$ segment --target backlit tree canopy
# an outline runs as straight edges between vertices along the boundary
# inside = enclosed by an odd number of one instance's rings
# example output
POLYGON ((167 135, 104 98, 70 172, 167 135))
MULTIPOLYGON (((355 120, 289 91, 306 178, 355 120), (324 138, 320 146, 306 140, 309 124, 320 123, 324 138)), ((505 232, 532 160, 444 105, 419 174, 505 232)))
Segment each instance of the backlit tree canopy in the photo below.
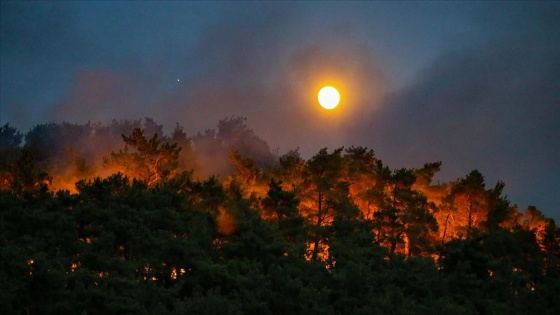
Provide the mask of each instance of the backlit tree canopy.
POLYGON ((242 118, 228 118, 218 124, 219 132, 210 130, 191 138, 177 125, 170 137, 152 120, 79 125, 52 123, 35 127, 24 136, 8 124, 1 128, 0 207, 0 314, 449 314, 555 314, 560 307, 557 295, 560 290, 560 228, 533 206, 522 213, 502 195, 504 182, 488 188, 483 175, 476 169, 453 182, 432 184, 442 162, 425 163, 421 168, 391 169, 377 158, 373 150, 362 147, 323 149, 306 160, 295 150, 277 157, 263 140, 254 134, 242 118))

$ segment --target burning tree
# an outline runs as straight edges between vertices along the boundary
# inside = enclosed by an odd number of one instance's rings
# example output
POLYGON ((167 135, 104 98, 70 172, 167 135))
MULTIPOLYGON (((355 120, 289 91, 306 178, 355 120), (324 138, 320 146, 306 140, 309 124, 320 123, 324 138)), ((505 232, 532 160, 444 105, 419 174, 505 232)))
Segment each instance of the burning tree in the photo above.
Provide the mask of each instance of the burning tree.
POLYGON ((374 213, 374 225, 376 229, 378 241, 389 249, 390 253, 399 252, 398 248, 401 243, 405 246, 402 250, 407 256, 412 255, 426 254, 433 250, 430 243, 431 235, 438 230, 438 225, 433 213, 434 204, 428 202, 427 198, 421 193, 412 188, 416 180, 413 169, 400 169, 388 174, 383 180, 385 184, 383 206, 380 210, 374 213))
POLYGON ((110 157, 104 157, 104 165, 107 167, 115 167, 127 175, 133 177, 143 180, 151 187, 161 181, 169 178, 177 172, 179 154, 181 150, 177 143, 171 143, 159 141, 157 132, 150 140, 146 138, 142 129, 136 127, 130 136, 122 136, 126 144, 124 149, 111 153, 110 157), (135 148, 129 151, 129 147, 135 148))

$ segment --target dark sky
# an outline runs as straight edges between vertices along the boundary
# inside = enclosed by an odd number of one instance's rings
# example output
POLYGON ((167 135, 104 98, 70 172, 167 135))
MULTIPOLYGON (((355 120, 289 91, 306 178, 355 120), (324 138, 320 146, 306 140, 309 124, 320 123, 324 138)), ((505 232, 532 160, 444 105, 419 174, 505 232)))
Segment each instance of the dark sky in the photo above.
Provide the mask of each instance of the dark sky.
POLYGON ((374 149, 379 157, 391 167, 420 167, 422 163, 443 160, 443 168, 437 179, 449 182, 477 168, 486 176, 489 187, 502 179, 506 184, 505 194, 523 210, 531 203, 559 221, 560 207, 557 203, 560 190, 560 2, 313 2, 249 3, 201 2, 13 2, 1 1, 0 120, 25 132, 34 125, 51 121, 87 122, 150 117, 170 128, 178 122, 191 134, 215 126, 219 119, 232 116, 245 116, 255 132, 281 153, 297 147, 306 159, 323 147, 363 145, 374 149), (321 110, 315 100, 318 88, 324 84, 336 85, 342 92, 342 103, 334 113, 321 110))

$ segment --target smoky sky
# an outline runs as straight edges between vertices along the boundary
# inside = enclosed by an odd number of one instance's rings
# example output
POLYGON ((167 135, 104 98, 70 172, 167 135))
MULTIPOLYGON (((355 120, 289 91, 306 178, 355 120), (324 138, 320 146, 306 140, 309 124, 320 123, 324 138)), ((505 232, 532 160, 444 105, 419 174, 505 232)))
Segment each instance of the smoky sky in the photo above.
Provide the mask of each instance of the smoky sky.
POLYGON ((362 142, 371 143, 378 153, 397 165, 409 165, 413 162, 442 160, 444 166, 439 178, 457 178, 470 169, 478 169, 486 175, 489 186, 501 179, 506 182, 506 192, 512 201, 524 206, 533 202, 558 218, 560 210, 557 204, 557 195, 560 190, 560 42, 560 12, 557 6, 534 7, 527 5, 512 10, 510 18, 500 16, 501 8, 495 8, 478 16, 480 24, 492 30, 494 35, 476 45, 444 51, 421 70, 411 84, 385 96, 382 110, 351 134, 362 142))
POLYGON ((144 2, 3 2, 1 6, 0 118, 2 125, 7 122, 24 132, 34 125, 51 121, 66 121, 79 123, 150 117, 170 128, 179 122, 191 135, 215 126, 219 119, 244 115, 255 132, 281 153, 297 147, 306 159, 323 147, 361 145, 370 147, 391 167, 417 167, 426 162, 443 160, 443 168, 437 179, 444 181, 453 180, 477 168, 485 175, 490 187, 499 179, 506 182, 505 194, 522 209, 531 203, 555 219, 560 218, 556 195, 560 190, 560 24, 560 4, 544 2, 374 2, 236 3, 144 2), (328 113, 319 109, 315 100, 317 89, 324 84, 333 84, 341 90, 342 102, 336 112, 328 113))

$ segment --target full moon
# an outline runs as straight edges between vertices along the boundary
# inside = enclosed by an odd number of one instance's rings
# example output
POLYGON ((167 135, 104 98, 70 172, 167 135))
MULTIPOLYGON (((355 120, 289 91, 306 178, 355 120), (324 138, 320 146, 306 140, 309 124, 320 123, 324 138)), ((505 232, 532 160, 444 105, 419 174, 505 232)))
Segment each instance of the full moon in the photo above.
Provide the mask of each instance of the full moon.
POLYGON ((328 109, 330 110, 336 108, 339 103, 340 99, 340 95, 338 91, 333 87, 329 86, 325 86, 319 91, 318 95, 318 99, 319 103, 323 108, 328 109))

